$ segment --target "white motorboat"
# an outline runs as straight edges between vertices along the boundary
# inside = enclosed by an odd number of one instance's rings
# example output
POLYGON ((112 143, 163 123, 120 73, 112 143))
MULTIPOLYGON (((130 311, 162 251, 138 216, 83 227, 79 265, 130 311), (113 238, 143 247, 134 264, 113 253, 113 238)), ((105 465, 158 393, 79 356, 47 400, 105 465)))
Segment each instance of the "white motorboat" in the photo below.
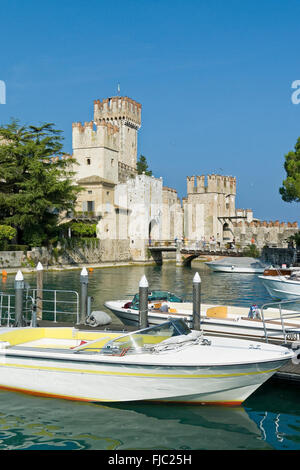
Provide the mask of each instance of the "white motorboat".
MULTIPOLYGON (((208 304, 201 304, 201 327, 205 334, 220 335, 248 339, 265 339, 266 333, 271 342, 280 344, 283 342, 289 343, 300 340, 300 312, 292 310, 281 309, 281 313, 278 308, 268 306, 268 308, 259 309, 255 315, 252 315, 251 308, 237 306, 208 304)), ((192 302, 185 302, 173 293, 164 293, 160 291, 153 291, 149 297, 148 308, 148 325, 157 325, 171 318, 185 320, 189 327, 193 328, 193 306, 192 302), (161 296, 163 300, 158 299, 161 296), (167 300, 167 298, 175 300, 167 300)), ((129 299, 107 301, 103 304, 113 313, 126 325, 139 326, 139 297, 137 293, 131 302, 129 299)))
POLYGON ((0 335, 0 388, 45 396, 92 402, 123 402, 143 400, 174 402, 228 404, 240 404, 295 355, 287 348, 270 344, 214 337, 207 338, 199 331, 191 331, 182 320, 172 320, 157 326, 125 334, 99 331, 88 331, 72 328, 30 328, 6 328, 0 335))
POLYGON ((268 276, 269 275, 258 276, 261 281, 271 297, 278 299, 283 299, 287 300, 298 299, 300 298, 300 273, 299 269, 292 271, 290 275, 268 276))
POLYGON ((225 258, 213 261, 208 262, 204 262, 212 271, 217 272, 244 273, 263 273, 268 266, 264 263, 256 258, 246 257, 225 257, 225 258))

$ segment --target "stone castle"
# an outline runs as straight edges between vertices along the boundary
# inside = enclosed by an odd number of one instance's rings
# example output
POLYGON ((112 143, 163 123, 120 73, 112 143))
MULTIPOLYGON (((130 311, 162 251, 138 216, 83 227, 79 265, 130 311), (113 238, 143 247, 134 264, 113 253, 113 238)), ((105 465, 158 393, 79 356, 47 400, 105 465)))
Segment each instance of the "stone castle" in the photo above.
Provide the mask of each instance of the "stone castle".
POLYGON ((297 223, 261 222, 253 217, 253 211, 249 209, 235 209, 236 189, 236 178, 222 175, 187 176, 187 195, 181 202, 176 190, 163 185, 162 179, 137 173, 137 148, 138 132, 141 126, 141 104, 127 97, 117 97, 94 101, 94 115, 92 120, 83 124, 79 122, 73 123, 72 132, 73 158, 79 163, 73 167, 77 184, 84 188, 77 199, 76 212, 97 222, 97 237, 103 240, 117 240, 125 246, 132 260, 146 260, 148 243, 186 238, 191 241, 209 240, 213 235, 220 246, 232 240, 244 247, 254 241, 259 248, 267 244, 283 247, 287 244, 286 239, 298 230, 297 223))

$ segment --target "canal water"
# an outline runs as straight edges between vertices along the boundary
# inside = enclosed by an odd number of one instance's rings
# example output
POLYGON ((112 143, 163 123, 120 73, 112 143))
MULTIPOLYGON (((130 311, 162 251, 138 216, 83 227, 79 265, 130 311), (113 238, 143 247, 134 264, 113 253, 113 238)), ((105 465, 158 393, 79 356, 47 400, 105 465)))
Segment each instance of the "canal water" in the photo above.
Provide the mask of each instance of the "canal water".
MULTIPOLYGON (((300 412, 299 385, 271 379, 244 402, 243 406, 235 407, 157 404, 144 403, 107 405, 82 403, 56 399, 39 398, 0 390, 0 450, 152 450, 164 451, 175 450, 300 450, 300 412)), ((271 300, 257 276, 248 274, 213 273, 202 263, 182 268, 170 263, 161 267, 151 266, 129 266, 95 269, 89 275, 89 293, 93 298, 93 310, 105 310, 103 304, 106 300, 131 297, 138 291, 138 285, 143 273, 148 278, 150 289, 170 290, 180 295, 191 295, 193 278, 196 271, 201 275, 202 301, 248 306, 255 302, 260 305, 271 300)), ((80 291, 80 270, 59 272, 44 272, 44 288, 80 291)), ((0 290, 10 290, 13 286, 14 276, 9 275, 5 282, 0 283, 0 290)), ((24 274, 25 282, 35 288, 34 274, 24 274)))

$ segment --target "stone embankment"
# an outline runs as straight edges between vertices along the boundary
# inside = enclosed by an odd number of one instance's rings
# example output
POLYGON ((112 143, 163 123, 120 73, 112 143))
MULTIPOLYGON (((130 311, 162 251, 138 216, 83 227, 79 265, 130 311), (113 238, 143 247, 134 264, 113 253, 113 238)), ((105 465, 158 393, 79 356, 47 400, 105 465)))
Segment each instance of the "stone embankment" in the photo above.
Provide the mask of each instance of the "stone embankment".
POLYGON ((117 263, 125 264, 133 261, 129 249, 129 242, 126 240, 105 240, 93 239, 88 243, 84 243, 74 246, 64 246, 60 245, 54 248, 39 247, 33 248, 29 251, 0 251, 0 268, 5 269, 13 269, 20 268, 27 269, 34 268, 40 261, 45 268, 60 268, 68 266, 73 267, 85 265, 97 265, 117 263))

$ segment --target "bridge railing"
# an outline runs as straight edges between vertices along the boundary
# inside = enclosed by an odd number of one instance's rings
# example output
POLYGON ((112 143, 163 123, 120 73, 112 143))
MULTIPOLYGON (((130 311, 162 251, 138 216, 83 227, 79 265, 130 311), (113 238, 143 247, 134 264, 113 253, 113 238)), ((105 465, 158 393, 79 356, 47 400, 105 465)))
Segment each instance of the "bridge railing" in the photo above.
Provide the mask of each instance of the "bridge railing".
POLYGON ((204 253, 211 252, 220 253, 224 252, 229 253, 241 253, 248 244, 243 245, 239 244, 236 246, 229 242, 206 241, 198 240, 177 239, 153 240, 149 239, 148 244, 148 248, 175 248, 178 246, 180 250, 193 251, 206 252, 204 253))
POLYGON ((177 242, 173 239, 173 240, 168 239, 166 240, 149 240, 148 245, 150 247, 176 247, 177 242))

